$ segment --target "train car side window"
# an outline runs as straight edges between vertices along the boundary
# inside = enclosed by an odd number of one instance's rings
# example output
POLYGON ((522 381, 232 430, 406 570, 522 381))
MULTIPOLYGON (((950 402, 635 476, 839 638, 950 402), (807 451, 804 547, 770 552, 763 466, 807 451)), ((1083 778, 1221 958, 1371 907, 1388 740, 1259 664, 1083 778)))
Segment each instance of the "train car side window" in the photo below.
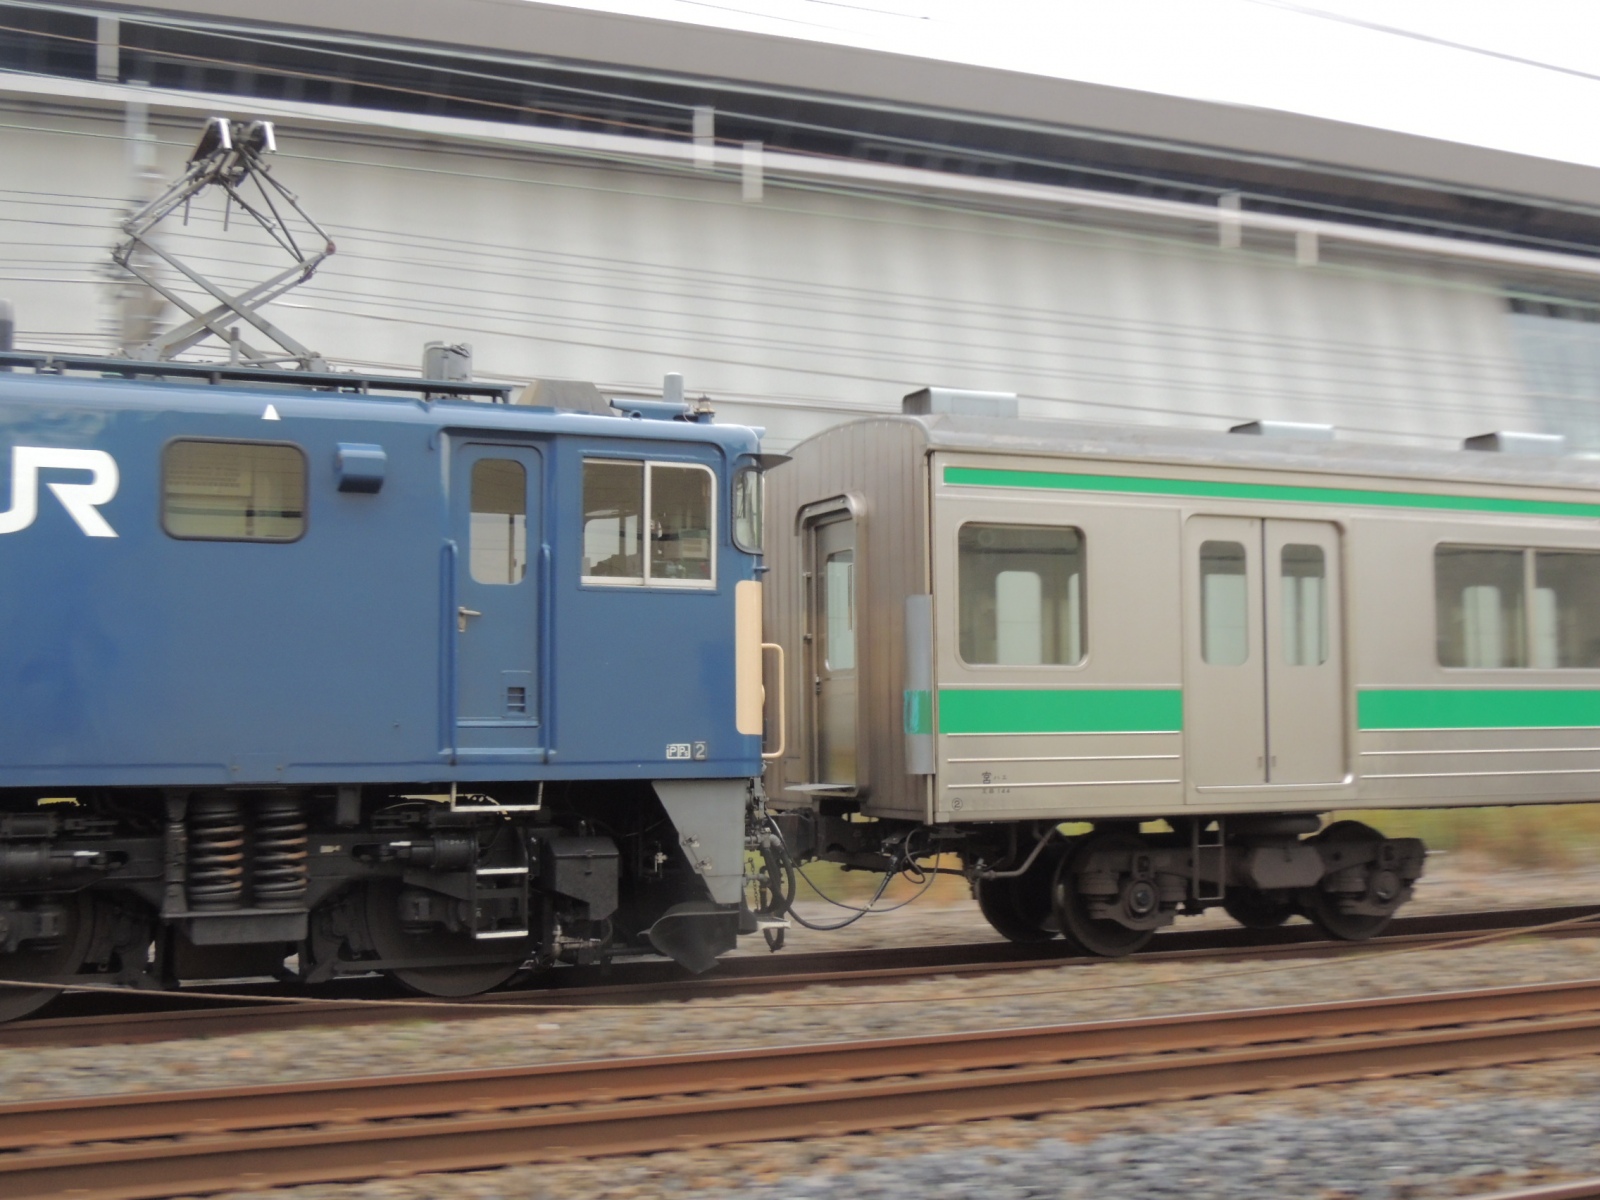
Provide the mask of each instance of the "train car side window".
POLYGON ((644 582, 643 542, 644 520, 644 463, 585 459, 583 466, 584 521, 583 530, 583 576, 616 582, 627 581, 644 582))
POLYGON ((1324 550, 1316 545, 1289 544, 1282 546, 1280 570, 1282 597, 1283 655, 1287 666, 1319 666, 1327 660, 1328 651, 1327 580, 1324 550))
POLYGON ((1483 669, 1513 668, 1526 666, 1525 551, 1517 549, 1440 545, 1435 552, 1435 569, 1438 660, 1441 666, 1483 669))
POLYGON ((695 464, 648 463, 637 461, 586 459, 583 465, 584 518, 583 535, 583 578, 590 583, 671 586, 710 586, 714 584, 715 510, 715 478, 708 468, 695 464))
POLYGON ((1082 661, 1085 649, 1083 605, 1084 543, 1081 531, 1071 527, 1043 527, 968 523, 961 526, 958 536, 960 658, 971 665, 1073 665, 1082 661))
POLYGON ((522 463, 509 459, 481 458, 472 464, 469 561, 471 577, 477 583, 496 585, 515 585, 525 577, 527 565, 527 474, 522 463))
POLYGON ((1600 594, 1600 554, 1541 550, 1534 552, 1534 586, 1531 609, 1531 665, 1536 668, 1600 668, 1600 609, 1594 601, 1600 594))
POLYGON ((650 537, 648 576, 650 582, 710 582, 712 578, 712 548, 714 544, 712 493, 714 480, 710 471, 698 465, 675 465, 652 463, 649 467, 648 506, 650 537))
POLYGON ((163 453, 162 524, 168 535, 177 539, 289 542, 299 539, 306 532, 306 458, 298 446, 280 443, 197 440, 179 440, 169 443, 163 453))
POLYGON ((1209 540, 1202 543, 1200 553, 1202 660, 1209 665, 1234 666, 1244 664, 1249 658, 1249 610, 1247 560, 1244 546, 1239 542, 1209 540))

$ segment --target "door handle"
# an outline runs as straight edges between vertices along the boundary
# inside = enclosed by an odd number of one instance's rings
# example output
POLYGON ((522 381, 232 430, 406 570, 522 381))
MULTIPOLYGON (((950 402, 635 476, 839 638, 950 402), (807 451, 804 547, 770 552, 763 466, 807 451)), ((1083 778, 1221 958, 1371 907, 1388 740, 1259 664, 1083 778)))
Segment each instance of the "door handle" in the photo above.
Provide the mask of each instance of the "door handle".
POLYGON ((467 629, 467 623, 469 618, 481 617, 483 614, 479 611, 462 606, 458 608, 458 632, 465 633, 467 629))

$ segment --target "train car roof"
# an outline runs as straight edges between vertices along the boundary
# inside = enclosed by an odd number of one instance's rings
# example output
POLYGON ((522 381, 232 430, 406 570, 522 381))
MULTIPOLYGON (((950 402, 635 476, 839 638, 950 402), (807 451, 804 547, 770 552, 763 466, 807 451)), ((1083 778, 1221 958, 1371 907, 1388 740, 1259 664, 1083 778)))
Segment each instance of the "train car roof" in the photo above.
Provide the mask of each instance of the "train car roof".
POLYGON ((789 452, 798 458, 809 445, 853 426, 877 421, 906 424, 920 430, 928 449, 999 455, 1053 457, 1113 461, 1143 461, 1192 466, 1306 472, 1345 476, 1401 477, 1421 480, 1590 489, 1600 488, 1600 456, 1448 450, 1185 429, 1045 419, 1027 419, 938 414, 932 415, 890 415, 834 427, 800 443, 789 452))
MULTIPOLYGON (((689 420, 633 419, 619 412, 615 416, 522 405, 457 399, 425 399, 419 396, 361 394, 354 391, 330 391, 286 383, 251 385, 143 379, 130 380, 53 375, 0 373, 0 400, 101 409, 156 409, 198 413, 247 414, 271 420, 327 419, 434 428, 470 428, 511 433, 576 435, 715 444, 730 456, 758 452, 760 432, 746 426, 689 420)), ((275 424, 272 431, 282 436, 287 427, 275 424)))

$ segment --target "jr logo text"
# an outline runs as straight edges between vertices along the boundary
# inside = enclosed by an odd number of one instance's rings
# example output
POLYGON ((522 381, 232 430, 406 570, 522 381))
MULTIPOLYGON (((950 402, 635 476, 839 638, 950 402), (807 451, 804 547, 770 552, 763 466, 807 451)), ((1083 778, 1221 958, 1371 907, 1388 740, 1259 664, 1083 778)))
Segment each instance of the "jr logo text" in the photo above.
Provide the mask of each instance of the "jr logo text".
POLYGON ((118 537, 117 533, 97 510, 115 497, 119 484, 118 466, 110 454, 95 450, 24 446, 12 447, 11 465, 10 508, 0 512, 0 536, 25 530, 34 523, 38 512, 40 472, 58 470, 90 473, 88 482, 49 481, 45 484, 85 535, 91 537, 118 537))

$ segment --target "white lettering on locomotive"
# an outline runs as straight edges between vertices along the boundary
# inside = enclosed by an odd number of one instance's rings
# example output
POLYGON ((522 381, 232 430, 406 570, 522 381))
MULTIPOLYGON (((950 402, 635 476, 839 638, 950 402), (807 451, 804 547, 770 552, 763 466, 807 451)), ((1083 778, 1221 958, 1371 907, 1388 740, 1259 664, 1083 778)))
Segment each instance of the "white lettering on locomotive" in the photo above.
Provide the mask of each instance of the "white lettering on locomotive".
POLYGON ((31 526, 37 517, 39 472, 43 470, 88 471, 93 478, 84 483, 46 482, 47 486, 85 535, 91 537, 118 537, 117 533, 97 510, 115 496, 119 485, 119 469, 111 455, 103 451, 18 445, 12 448, 11 477, 11 503, 9 509, 0 513, 0 535, 18 532, 31 526))

